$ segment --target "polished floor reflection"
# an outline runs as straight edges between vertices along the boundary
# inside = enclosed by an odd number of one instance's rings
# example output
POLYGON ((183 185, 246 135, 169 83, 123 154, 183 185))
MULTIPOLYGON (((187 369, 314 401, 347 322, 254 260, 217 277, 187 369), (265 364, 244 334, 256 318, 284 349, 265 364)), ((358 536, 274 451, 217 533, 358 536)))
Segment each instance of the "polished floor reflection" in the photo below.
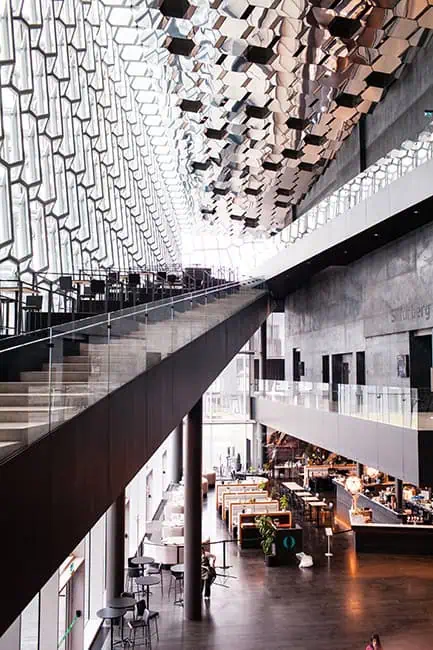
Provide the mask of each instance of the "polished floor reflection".
MULTIPOLYGON (((314 568, 301 570, 296 567, 266 568, 260 551, 239 551, 235 544, 229 544, 228 563, 233 567, 226 573, 233 577, 219 578, 213 588, 211 602, 204 607, 203 621, 199 623, 183 622, 183 608, 173 605, 173 594, 160 597, 159 588, 154 588, 150 606, 160 611, 160 641, 152 644, 156 650, 227 650, 232 647, 241 650, 364 650, 370 634, 377 631, 382 637, 384 650, 431 650, 433 623, 433 561, 425 557, 410 557, 387 555, 354 555, 350 533, 337 534, 333 541, 334 557, 329 560, 324 556, 326 543, 323 534, 308 528, 306 549, 315 556, 314 568)), ((226 530, 219 521, 215 522, 214 498, 211 493, 204 515, 205 530, 210 532, 213 540, 228 538, 226 530)), ((222 556, 219 552, 217 564, 221 564, 222 556)))

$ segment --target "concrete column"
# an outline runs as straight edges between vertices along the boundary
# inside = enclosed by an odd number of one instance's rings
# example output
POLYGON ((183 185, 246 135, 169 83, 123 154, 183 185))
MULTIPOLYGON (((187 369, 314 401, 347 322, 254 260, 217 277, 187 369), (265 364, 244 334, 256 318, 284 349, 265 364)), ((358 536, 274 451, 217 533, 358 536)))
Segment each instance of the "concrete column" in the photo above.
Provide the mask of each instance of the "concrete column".
MULTIPOLYGON (((260 329, 261 351, 260 379, 265 380, 267 379, 267 321, 265 320, 262 324, 260 329)), ((264 424, 260 424, 261 439, 261 463, 262 465, 268 461, 267 454, 266 440, 267 428, 264 424)))
POLYGON ((397 510, 402 510, 403 508, 403 481, 400 479, 396 479, 395 482, 395 486, 396 506, 397 510))
POLYGON ((261 351, 260 379, 267 380, 267 321, 265 320, 262 324, 260 329, 261 351))
POLYGON ((107 515, 107 564, 106 595, 107 601, 118 596, 124 591, 125 575, 125 494, 123 490, 116 500, 109 509, 107 515))
POLYGON ((366 119, 364 113, 358 123, 359 147, 359 171, 362 172, 366 170, 367 166, 367 156, 366 133, 366 119))
POLYGON ((183 421, 180 422, 173 432, 172 462, 172 466, 171 481, 174 483, 178 483, 181 481, 183 473, 183 421))
POLYGON ((188 421, 186 433, 185 458, 185 492, 184 515, 185 530, 184 565, 184 612, 186 620, 201 620, 201 554, 202 532, 202 399, 201 397, 188 414, 188 421))
POLYGON ((361 478, 362 478, 364 471, 364 465, 361 463, 356 463, 356 472, 358 477, 361 478))

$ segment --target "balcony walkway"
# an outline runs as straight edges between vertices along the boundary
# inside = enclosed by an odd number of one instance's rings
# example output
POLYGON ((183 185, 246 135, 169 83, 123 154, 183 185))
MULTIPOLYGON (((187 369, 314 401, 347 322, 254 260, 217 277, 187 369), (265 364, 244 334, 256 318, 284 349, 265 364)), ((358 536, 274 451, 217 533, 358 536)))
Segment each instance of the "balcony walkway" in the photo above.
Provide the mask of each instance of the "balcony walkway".
POLYGON ((415 485, 429 485, 433 479, 433 469, 430 461, 433 450, 433 420, 428 412, 418 413, 418 395, 416 389, 370 386, 340 385, 336 387, 308 382, 269 381, 261 383, 254 395, 254 415, 258 422, 366 465, 372 466, 415 485))

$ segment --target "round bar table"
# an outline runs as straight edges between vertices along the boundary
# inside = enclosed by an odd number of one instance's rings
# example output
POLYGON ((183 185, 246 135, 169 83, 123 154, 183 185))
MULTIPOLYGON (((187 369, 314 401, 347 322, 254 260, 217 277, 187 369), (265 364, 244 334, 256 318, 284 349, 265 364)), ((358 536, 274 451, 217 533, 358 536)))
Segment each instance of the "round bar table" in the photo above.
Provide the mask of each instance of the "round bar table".
MULTIPOLYGON (((125 609, 128 611, 133 611, 134 613, 136 602, 134 597, 128 597, 117 597, 112 599, 107 602, 107 607, 117 609, 125 609)), ((122 616, 121 623, 121 630, 120 634, 122 642, 125 642, 124 635, 124 620, 122 616)))
POLYGON ((140 566, 148 564, 153 564, 154 562, 154 558, 147 556, 138 556, 131 559, 131 564, 140 566))
POLYGON ((111 650, 113 650, 114 646, 113 637, 113 627, 115 619, 123 618, 127 610, 128 609, 122 608, 105 607, 97 611, 97 616, 104 620, 110 620, 110 644, 111 650))
POLYGON ((134 608, 136 603, 135 598, 124 596, 126 597, 119 597, 111 599, 107 603, 107 607, 111 608, 120 609, 130 609, 134 608))
POLYGON ((136 578, 136 585, 146 586, 146 591, 147 609, 149 609, 150 586, 152 586, 160 583, 160 577, 153 575, 147 575, 149 576, 144 576, 136 578))

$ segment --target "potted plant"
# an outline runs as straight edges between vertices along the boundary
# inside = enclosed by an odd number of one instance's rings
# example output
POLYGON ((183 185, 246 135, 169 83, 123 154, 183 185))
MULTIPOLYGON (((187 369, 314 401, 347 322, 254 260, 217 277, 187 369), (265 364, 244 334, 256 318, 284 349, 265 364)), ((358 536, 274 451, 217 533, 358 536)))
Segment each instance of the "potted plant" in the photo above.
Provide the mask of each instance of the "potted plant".
POLYGON ((265 562, 267 566, 276 566, 275 542, 276 530, 270 516, 262 515, 257 517, 255 521, 261 538, 261 545, 265 558, 265 562))
POLYGON ((280 497, 279 502, 281 511, 286 511, 288 508, 289 504, 288 499, 286 494, 284 494, 280 497))

